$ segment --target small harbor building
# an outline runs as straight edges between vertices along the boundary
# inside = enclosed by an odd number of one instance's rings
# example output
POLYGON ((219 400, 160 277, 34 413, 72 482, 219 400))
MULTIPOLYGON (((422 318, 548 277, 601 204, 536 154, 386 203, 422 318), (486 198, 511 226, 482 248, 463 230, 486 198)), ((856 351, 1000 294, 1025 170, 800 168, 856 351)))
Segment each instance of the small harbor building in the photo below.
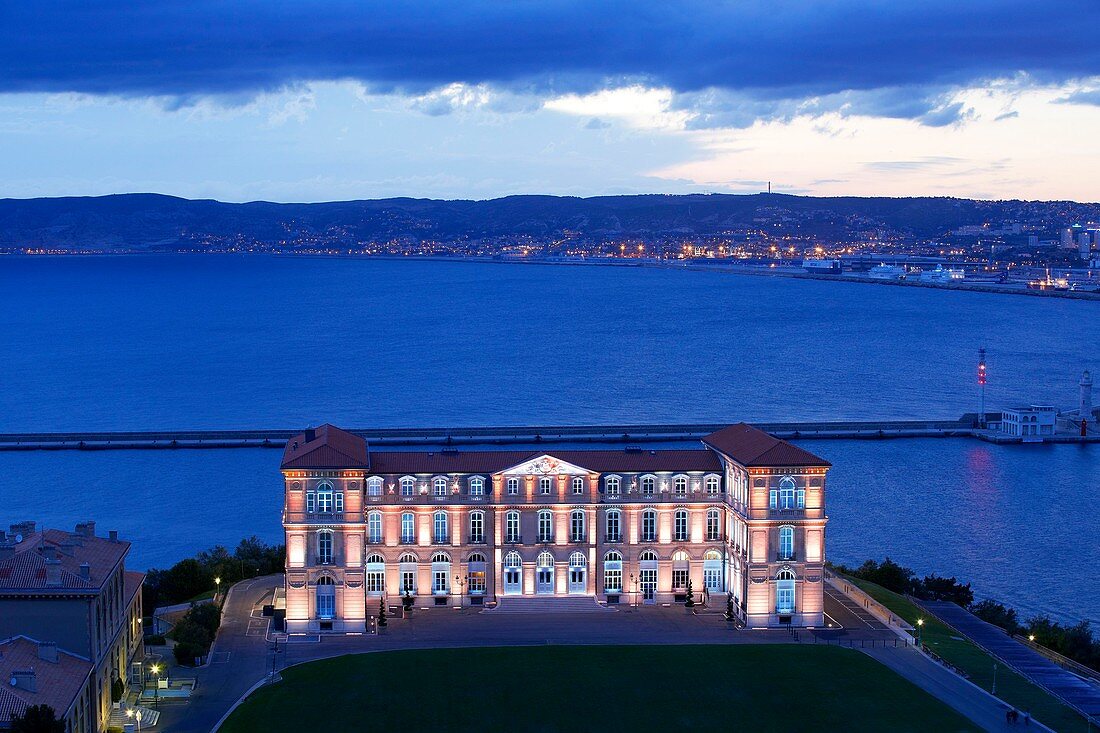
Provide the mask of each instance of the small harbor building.
POLYGON ((1022 407, 1013 407, 1002 411, 1000 427, 1001 431, 1014 437, 1019 437, 1026 442, 1033 441, 1040 441, 1045 437, 1054 436, 1058 413, 1054 406, 1044 405, 1031 405, 1022 407))

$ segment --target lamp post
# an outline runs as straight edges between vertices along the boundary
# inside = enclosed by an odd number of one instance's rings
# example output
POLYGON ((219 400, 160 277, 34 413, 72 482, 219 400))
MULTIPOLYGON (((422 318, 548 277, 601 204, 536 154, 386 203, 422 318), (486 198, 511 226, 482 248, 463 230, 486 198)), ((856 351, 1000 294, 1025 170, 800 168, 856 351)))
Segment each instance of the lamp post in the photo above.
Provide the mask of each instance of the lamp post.
POLYGON ((141 731, 141 718, 142 718, 140 710, 135 710, 131 708, 126 711, 127 717, 134 719, 136 724, 136 731, 141 731))
POLYGON ((466 580, 457 574, 455 577, 455 583, 459 586, 460 590, 460 604, 459 608, 462 608, 464 603, 464 589, 466 584, 466 580))
POLYGON ((154 705, 156 709, 159 709, 159 679, 160 669, 159 665, 155 663, 151 665, 151 671, 155 677, 154 700, 154 705))
POLYGON ((917 645, 918 649, 922 649, 922 630, 924 622, 923 618, 919 618, 916 623, 917 623, 918 636, 917 639, 917 645))
POLYGON ((991 691, 994 696, 996 696, 996 690, 997 672, 998 666, 995 661, 993 664, 993 678, 992 687, 991 691))
POLYGON ((217 602, 220 598, 220 584, 221 580, 220 576, 216 576, 214 580, 216 586, 215 601, 217 602))
POLYGON ((632 602, 631 604, 632 608, 635 608, 637 604, 637 581, 634 574, 632 572, 630 575, 630 581, 632 589, 632 602))

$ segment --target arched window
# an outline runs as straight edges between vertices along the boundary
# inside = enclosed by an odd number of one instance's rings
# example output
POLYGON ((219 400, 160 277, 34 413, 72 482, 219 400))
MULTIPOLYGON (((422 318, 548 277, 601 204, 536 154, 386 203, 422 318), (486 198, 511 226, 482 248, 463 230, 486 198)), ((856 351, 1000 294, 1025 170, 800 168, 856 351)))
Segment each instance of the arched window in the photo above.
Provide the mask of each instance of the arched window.
POLYGON ((486 569, 485 565, 486 561, 483 554, 475 552, 470 555, 467 560, 467 580, 468 584, 467 591, 472 594, 477 595, 485 594, 486 588, 486 569))
POLYGON ((716 475, 708 475, 705 480, 706 493, 712 496, 720 494, 720 477, 716 475))
POLYGON ((334 552, 333 543, 334 545, 333 531, 325 529, 318 531, 317 535, 318 539, 317 554, 319 564, 324 565, 329 565, 334 563, 334 552))
POLYGON ((401 514, 401 542, 405 544, 410 544, 415 543, 416 539, 415 524, 415 515, 411 512, 406 512, 401 514))
POLYGON ((786 476, 779 481, 779 487, 778 508, 782 510, 796 509, 796 483, 794 477, 786 476))
POLYGON ((445 553, 439 552, 432 555, 432 593, 441 595, 449 592, 450 584, 450 557, 445 553))
POLYGON ((450 563, 450 557, 447 553, 443 552, 437 552, 432 555, 431 560, 432 563, 450 563))
POLYGON ((795 610, 795 575, 790 569, 786 568, 780 570, 776 577, 776 613, 784 615, 792 614, 795 610))
POLYGON ((485 563, 486 559, 484 555, 478 552, 473 552, 466 561, 469 563, 485 563))
POLYGON ((553 480, 551 476, 543 476, 539 478, 539 490, 541 495, 548 495, 552 492, 553 480))
POLYGON ((584 542, 586 540, 585 517, 585 510, 577 509, 571 512, 570 519, 570 541, 576 543, 584 542))
POLYGON ((794 558, 794 527, 790 526, 783 526, 779 528, 778 539, 778 545, 779 559, 784 560, 789 560, 794 558))
POLYGON ((721 561, 721 553, 716 550, 707 550, 704 555, 704 561, 721 561))
POLYGON ((581 476, 575 476, 572 480, 572 490, 574 495, 580 495, 584 493, 585 489, 585 479, 581 476))
POLYGON ((604 556, 604 590, 605 594, 614 594, 621 593, 623 588, 622 556, 619 552, 611 551, 604 556))
POLYGON ((317 487, 317 511, 321 513, 332 513, 334 510, 334 492, 331 484, 327 482, 321 482, 317 487))
POLYGON ((709 509, 706 515, 706 537, 707 541, 719 541, 721 534, 721 515, 719 509, 709 509))
POLYGON ((657 512, 652 509, 647 509, 642 512, 641 525, 641 541, 651 542, 656 540, 657 512))
POLYGON ((446 511, 436 511, 433 517, 434 541, 438 544, 449 542, 448 521, 448 517, 446 511))
POLYGON ((411 476, 405 476, 400 479, 400 488, 402 497, 412 497, 415 493, 415 478, 411 476))
POLYGON ((400 590, 402 594, 407 593, 411 595, 416 593, 418 569, 418 560, 417 556, 411 553, 404 553, 399 557, 400 590))
POLYGON ((673 565, 672 570, 672 588, 686 590, 689 581, 690 573, 690 564, 688 554, 684 551, 678 551, 673 553, 672 558, 673 565))
POLYGON ((585 556, 582 552, 573 552, 569 558, 569 567, 585 567, 587 564, 587 560, 585 556))
POLYGON ((675 496, 682 497, 687 494, 688 482, 688 476, 679 475, 674 478, 673 483, 673 490, 675 496))
POLYGON ((508 495, 519 495, 520 481, 518 477, 508 477, 506 484, 506 490, 508 495))
POLYGON ((540 510, 538 513, 538 541, 541 543, 551 542, 553 539, 553 534, 552 513, 548 510, 540 510))
POLYGON ((647 475, 642 477, 641 482, 641 496, 650 497, 654 495, 656 486, 656 478, 652 475, 647 475))
POLYGON ((484 496, 485 490, 485 479, 481 477, 473 477, 469 479, 469 496, 478 497, 484 496))
POLYGON ((709 550, 704 553, 703 572, 704 587, 707 592, 713 594, 721 592, 725 589, 724 578, 724 568, 721 553, 715 550, 709 550))
POLYGON ((620 496, 621 490, 621 477, 612 475, 605 478, 605 492, 608 497, 616 497, 620 496))
POLYGON ((686 542, 688 538, 688 512, 683 509, 677 509, 674 514, 674 541, 681 542, 686 542))
POLYGON ((508 511, 505 516, 505 542, 510 543, 517 543, 521 541, 520 534, 520 513, 517 511, 508 511))
POLYGON ((605 540, 608 542, 622 542, 621 529, 621 512, 617 509, 612 509, 607 511, 605 518, 606 526, 606 536, 605 540))
POLYGON ((433 481, 433 495, 436 497, 443 497, 447 496, 447 479, 444 477, 436 477, 433 481))
POLYGON ((380 497, 383 493, 383 478, 376 476, 367 479, 367 484, 368 496, 375 497, 380 497))
POLYGON ((368 543, 381 543, 383 540, 383 536, 382 513, 378 511, 373 511, 368 513, 368 520, 367 524, 368 534, 368 543))
POLYGON ((469 542, 472 544, 479 544, 485 542, 484 527, 484 512, 480 511, 471 511, 469 517, 469 542))
POLYGON ((417 556, 411 553, 403 553, 399 559, 399 563, 404 564, 416 564, 419 562, 417 556))
POLYGON ((547 551, 542 551, 537 558, 537 566, 541 568, 554 567, 554 560, 552 554, 547 551))
POLYGON ((649 550, 645 550, 640 554, 639 559, 641 561, 652 561, 654 562, 658 560, 658 557, 655 551, 649 550))
POLYGON ((520 568, 522 565, 522 559, 518 552, 512 551, 507 554, 504 559, 504 567, 509 568, 520 568))
POLYGON ((316 590, 316 614, 319 619, 331 619, 335 618, 335 582, 333 578, 327 576, 323 576, 317 579, 316 590))

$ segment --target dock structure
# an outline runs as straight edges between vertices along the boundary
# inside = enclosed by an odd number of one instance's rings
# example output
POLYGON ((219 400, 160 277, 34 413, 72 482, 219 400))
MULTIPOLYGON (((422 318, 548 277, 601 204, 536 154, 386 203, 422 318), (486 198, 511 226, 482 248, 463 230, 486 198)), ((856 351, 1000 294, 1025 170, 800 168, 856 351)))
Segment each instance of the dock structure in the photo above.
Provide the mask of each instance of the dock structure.
MULTIPOLYGON (((584 444, 663 445, 696 440, 721 428, 725 423, 695 423, 691 424, 642 424, 587 426, 538 426, 391 428, 353 428, 348 431, 369 440, 376 447, 438 447, 442 450, 454 447, 584 444)), ((67 450, 229 448, 282 447, 299 429, 260 429, 256 430, 194 430, 0 433, 0 451, 39 450, 67 450)), ((980 426, 975 413, 956 420, 928 420, 816 422, 758 422, 754 426, 784 440, 835 439, 951 438, 968 437, 999 443, 1018 443, 1022 440, 980 426)), ((1100 435, 1085 436, 1060 433, 1046 438, 1044 442, 1100 442, 1100 435)))

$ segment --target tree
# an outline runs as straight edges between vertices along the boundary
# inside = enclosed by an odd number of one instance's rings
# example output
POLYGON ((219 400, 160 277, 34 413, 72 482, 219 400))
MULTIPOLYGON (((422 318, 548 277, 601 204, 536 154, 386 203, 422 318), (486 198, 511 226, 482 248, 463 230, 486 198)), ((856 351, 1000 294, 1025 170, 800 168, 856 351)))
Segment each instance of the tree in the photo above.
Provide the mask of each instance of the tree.
POLYGON ((919 584, 918 595, 927 599, 953 602, 964 608, 968 607, 973 601, 973 593, 970 583, 961 584, 954 577, 946 578, 932 574, 924 578, 919 584))
POLYGON ((383 628, 387 626, 386 605, 385 598, 380 599, 378 619, 378 627, 383 628))
POLYGON ((1004 629, 1010 634, 1016 634, 1020 629, 1019 622, 1016 611, 992 599, 986 599, 970 606, 970 611, 979 618, 1004 629))
POLYGON ((733 622, 735 617, 734 601, 732 593, 727 593, 726 606, 723 616, 727 622, 733 622))
POLYGON ((122 699, 125 693, 125 684, 121 678, 116 677, 112 683, 111 688, 112 703, 119 703, 122 699))
POLYGON ((695 604, 691 580, 689 579, 687 582, 686 590, 687 590, 686 594, 685 607, 690 608, 694 607, 695 604))
POLYGON ((13 715, 11 719, 11 733, 65 733, 65 722, 57 719, 54 709, 47 704, 29 706, 20 714, 13 715))

